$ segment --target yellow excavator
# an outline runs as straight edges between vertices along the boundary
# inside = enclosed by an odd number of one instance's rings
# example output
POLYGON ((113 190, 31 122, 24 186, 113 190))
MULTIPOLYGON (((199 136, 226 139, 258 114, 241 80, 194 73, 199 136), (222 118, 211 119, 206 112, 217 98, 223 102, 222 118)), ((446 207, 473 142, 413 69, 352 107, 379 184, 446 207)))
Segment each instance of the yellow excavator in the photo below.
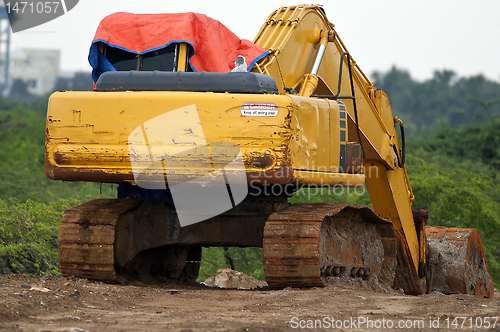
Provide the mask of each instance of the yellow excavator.
POLYGON ((118 183, 118 198, 93 200, 67 210, 61 222, 59 238, 59 261, 62 274, 112 282, 131 282, 193 281, 198 277, 202 246, 262 247, 265 278, 271 288, 325 286, 329 278, 347 277, 377 280, 409 294, 419 295, 436 290, 445 293, 463 293, 492 298, 494 289, 478 230, 425 226, 430 214, 424 210, 412 210, 413 195, 406 171, 403 122, 392 114, 388 96, 367 78, 350 55, 321 6, 301 5, 280 8, 269 16, 252 43, 236 39, 219 23, 197 13, 138 15, 119 13, 102 20, 88 58, 94 68, 95 90, 83 92, 61 91, 50 96, 47 119, 45 173, 54 180, 118 183), (319 188, 358 187, 366 185, 373 207, 328 203, 289 203, 288 199, 298 188, 313 191, 319 188), (170 41, 154 45, 153 37, 171 35, 170 41), (116 39, 121 30, 125 36, 121 41, 116 39))

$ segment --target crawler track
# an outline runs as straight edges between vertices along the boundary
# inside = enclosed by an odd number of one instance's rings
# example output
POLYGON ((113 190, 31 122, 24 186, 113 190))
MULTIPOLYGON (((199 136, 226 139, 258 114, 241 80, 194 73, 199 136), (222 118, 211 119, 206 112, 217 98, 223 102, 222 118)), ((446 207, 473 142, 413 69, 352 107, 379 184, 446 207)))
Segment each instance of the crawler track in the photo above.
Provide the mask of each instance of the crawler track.
POLYGON ((262 247, 264 223, 270 215, 289 206, 286 197, 270 198, 249 197, 235 208, 208 220, 181 228, 175 210, 163 203, 155 200, 144 200, 132 198, 122 199, 100 199, 87 202, 67 210, 62 218, 59 235, 59 261, 62 275, 112 282, 127 283, 133 281, 139 281, 150 284, 172 281, 182 283, 196 280, 200 266, 202 246, 223 246, 262 247))
MULTIPOLYGON (((144 200, 134 199, 100 199, 85 203, 67 210, 62 218, 59 235, 59 262, 62 276, 72 276, 115 283, 126 283, 133 280, 149 283, 172 281, 188 282, 196 280, 200 266, 201 256, 201 246, 173 245, 168 245, 151 248, 132 255, 128 254, 137 240, 131 237, 132 243, 127 242, 130 236, 126 231, 132 223, 128 222, 132 219, 137 218, 136 211, 140 211, 140 206, 144 204, 144 200)), ((148 238, 140 242, 140 246, 147 246, 148 238)))
POLYGON ((61 221, 59 236, 59 262, 62 275, 101 280, 111 282, 119 282, 114 267, 115 260, 114 255, 115 232, 119 216, 132 209, 136 208, 140 203, 139 201, 133 202, 126 200, 109 205, 109 200, 94 200, 85 204, 74 207, 66 211, 61 221))
MULTIPOLYGON (((263 201, 258 198, 248 200, 239 207, 224 214, 189 227, 180 227, 174 210, 159 201, 132 199, 108 199, 94 200, 72 208, 65 212, 61 224, 59 236, 59 259, 62 275, 112 282, 126 283, 137 280, 148 284, 171 281, 184 283, 196 280, 200 266, 202 246, 264 246, 263 264, 266 280, 271 288, 325 286, 328 278, 333 276, 358 277, 367 280, 377 279, 384 286, 393 286, 396 272, 397 242, 392 223, 378 216, 366 206, 327 203, 288 205, 285 199, 263 201)), ((436 290, 446 293, 463 293, 483 297, 492 297, 494 288, 479 235, 475 229, 464 229, 437 227, 426 227, 429 260, 428 291, 436 290)))
POLYGON ((284 210, 272 214, 267 221, 264 230, 264 270, 269 286, 275 288, 292 287, 306 287, 325 286, 325 277, 340 275, 370 279, 376 277, 383 283, 392 286, 395 271, 397 250, 395 233, 391 222, 379 217, 367 207, 342 204, 320 203, 318 204, 295 204, 284 210))

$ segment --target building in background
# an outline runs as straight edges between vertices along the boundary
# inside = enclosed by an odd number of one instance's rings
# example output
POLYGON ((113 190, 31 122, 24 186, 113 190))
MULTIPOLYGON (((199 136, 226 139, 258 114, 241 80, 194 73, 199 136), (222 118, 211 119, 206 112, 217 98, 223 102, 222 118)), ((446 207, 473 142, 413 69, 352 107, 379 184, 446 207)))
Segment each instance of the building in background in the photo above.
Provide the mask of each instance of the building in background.
POLYGON ((29 93, 40 96, 53 91, 56 81, 60 74, 60 50, 40 49, 34 49, 25 48, 13 50, 10 55, 10 65, 9 74, 11 82, 17 79, 19 79, 25 82, 29 93))
POLYGON ((8 15, 3 2, 0 2, 0 96, 20 100, 29 101, 39 96, 43 96, 57 90, 92 90, 92 81, 90 73, 78 73, 60 70, 61 51, 56 49, 41 49, 25 48, 11 50, 11 43, 12 33, 8 15))

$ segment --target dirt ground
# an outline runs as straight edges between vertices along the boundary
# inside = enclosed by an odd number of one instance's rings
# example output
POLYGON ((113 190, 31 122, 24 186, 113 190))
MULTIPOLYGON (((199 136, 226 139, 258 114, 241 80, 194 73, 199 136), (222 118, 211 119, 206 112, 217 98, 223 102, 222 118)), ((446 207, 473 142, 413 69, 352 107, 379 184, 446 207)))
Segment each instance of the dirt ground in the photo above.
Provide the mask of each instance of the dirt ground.
POLYGON ((266 288, 257 290, 235 290, 210 288, 202 285, 182 286, 130 286, 114 285, 80 279, 53 277, 43 279, 16 275, 0 277, 0 331, 67 331, 71 332, 102 331, 283 331, 306 329, 352 331, 363 330, 367 331, 402 330, 428 331, 455 330, 500 331, 500 317, 494 326, 495 318, 500 316, 500 292, 495 292, 496 299, 481 299, 466 295, 446 295, 437 293, 420 296, 408 296, 395 291, 381 288, 377 289, 354 281, 344 281, 324 288, 271 290, 266 288))

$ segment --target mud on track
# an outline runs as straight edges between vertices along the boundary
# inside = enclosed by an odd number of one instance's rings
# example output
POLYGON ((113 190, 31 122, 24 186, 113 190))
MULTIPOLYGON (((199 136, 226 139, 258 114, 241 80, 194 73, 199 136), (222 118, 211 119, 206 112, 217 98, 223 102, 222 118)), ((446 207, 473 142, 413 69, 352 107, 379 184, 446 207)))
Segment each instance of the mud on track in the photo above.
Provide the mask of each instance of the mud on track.
MULTIPOLYGON (((500 294, 496 290, 494 299, 481 299, 466 295, 445 295, 437 293, 417 297, 405 295, 392 290, 371 287, 351 280, 340 280, 329 282, 327 288, 268 290, 233 290, 208 288, 201 285, 149 287, 112 285, 80 279, 55 277, 42 280, 25 276, 0 276, 0 331, 167 331, 288 331, 301 329, 292 329, 293 321, 304 325, 315 320, 346 320, 364 317, 373 321, 391 320, 395 325, 400 321, 407 324, 423 320, 424 327, 408 329, 418 331, 428 331, 430 318, 434 321, 439 317, 440 327, 431 331, 447 330, 445 319, 450 316, 450 324, 455 317, 463 316, 479 322, 486 316, 500 316, 500 294)), ((494 329, 490 326, 476 331, 500 331, 500 326, 494 329)), ((460 331, 473 330, 466 325, 460 331)), ((346 331, 361 330, 356 325, 357 329, 340 329, 346 331)), ((382 329, 376 331, 401 329, 382 329)))

